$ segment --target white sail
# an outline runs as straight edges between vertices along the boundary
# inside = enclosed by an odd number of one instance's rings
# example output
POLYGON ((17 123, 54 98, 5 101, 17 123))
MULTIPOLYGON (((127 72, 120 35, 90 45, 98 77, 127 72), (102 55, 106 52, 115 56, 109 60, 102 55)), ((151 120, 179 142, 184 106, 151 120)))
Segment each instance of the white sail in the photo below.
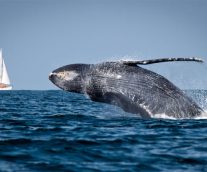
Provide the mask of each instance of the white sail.
POLYGON ((0 48, 0 84, 4 84, 8 86, 7 87, 1 88, 0 89, 1 90, 8 90, 13 88, 10 86, 10 81, 6 67, 4 60, 2 56, 2 51, 0 48))
POLYGON ((2 83, 9 85, 10 85, 10 81, 7 71, 4 61, 3 59, 3 72, 2 79, 2 83))

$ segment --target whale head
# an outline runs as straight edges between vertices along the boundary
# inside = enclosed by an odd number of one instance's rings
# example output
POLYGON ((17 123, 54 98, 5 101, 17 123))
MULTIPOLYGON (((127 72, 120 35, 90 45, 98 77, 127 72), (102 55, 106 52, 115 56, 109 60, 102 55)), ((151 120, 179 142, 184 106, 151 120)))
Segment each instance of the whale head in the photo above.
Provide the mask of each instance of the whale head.
POLYGON ((66 91, 74 92, 79 93, 83 93, 84 88, 85 84, 85 78, 90 67, 90 65, 86 64, 70 64, 72 65, 67 65, 59 68, 53 71, 52 72, 49 76, 49 80, 58 87, 66 91))

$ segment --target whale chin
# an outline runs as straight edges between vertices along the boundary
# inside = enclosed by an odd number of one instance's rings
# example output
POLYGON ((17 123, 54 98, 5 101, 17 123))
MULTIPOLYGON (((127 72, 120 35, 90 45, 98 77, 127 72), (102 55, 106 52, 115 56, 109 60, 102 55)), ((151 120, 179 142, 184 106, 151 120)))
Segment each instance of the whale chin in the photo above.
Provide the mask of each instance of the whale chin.
POLYGON ((51 74, 50 72, 49 79, 50 81, 59 88, 65 91, 77 93, 81 93, 82 95, 83 91, 84 84, 79 78, 72 80, 68 80, 67 78, 65 79, 66 78, 61 78, 59 74, 54 72, 52 72, 51 74))
POLYGON ((66 90, 66 87, 64 85, 62 80, 61 80, 57 77, 57 73, 52 72, 52 73, 49 74, 49 80, 55 85, 61 89, 66 90))
POLYGON ((57 81, 57 74, 52 72, 52 73, 49 74, 49 79, 54 85, 58 86, 57 81))

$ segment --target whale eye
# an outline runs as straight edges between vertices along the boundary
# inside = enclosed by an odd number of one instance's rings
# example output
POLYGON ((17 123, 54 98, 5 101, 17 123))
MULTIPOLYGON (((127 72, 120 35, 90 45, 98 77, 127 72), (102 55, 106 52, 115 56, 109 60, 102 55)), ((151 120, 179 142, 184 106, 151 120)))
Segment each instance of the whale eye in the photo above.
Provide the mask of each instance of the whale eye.
POLYGON ((57 77, 61 79, 62 80, 68 80, 68 81, 72 80, 79 75, 79 74, 74 71, 62 71, 64 72, 59 72, 57 73, 57 77))

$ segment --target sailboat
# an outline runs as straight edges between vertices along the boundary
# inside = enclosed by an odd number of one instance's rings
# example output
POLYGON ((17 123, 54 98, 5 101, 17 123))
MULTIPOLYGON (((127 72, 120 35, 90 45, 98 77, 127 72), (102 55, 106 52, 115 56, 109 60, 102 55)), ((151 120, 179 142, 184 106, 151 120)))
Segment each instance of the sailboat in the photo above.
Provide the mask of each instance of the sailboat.
POLYGON ((6 67, 2 54, 2 49, 0 49, 0 90, 11 90, 12 88, 9 77, 7 71, 6 67))

